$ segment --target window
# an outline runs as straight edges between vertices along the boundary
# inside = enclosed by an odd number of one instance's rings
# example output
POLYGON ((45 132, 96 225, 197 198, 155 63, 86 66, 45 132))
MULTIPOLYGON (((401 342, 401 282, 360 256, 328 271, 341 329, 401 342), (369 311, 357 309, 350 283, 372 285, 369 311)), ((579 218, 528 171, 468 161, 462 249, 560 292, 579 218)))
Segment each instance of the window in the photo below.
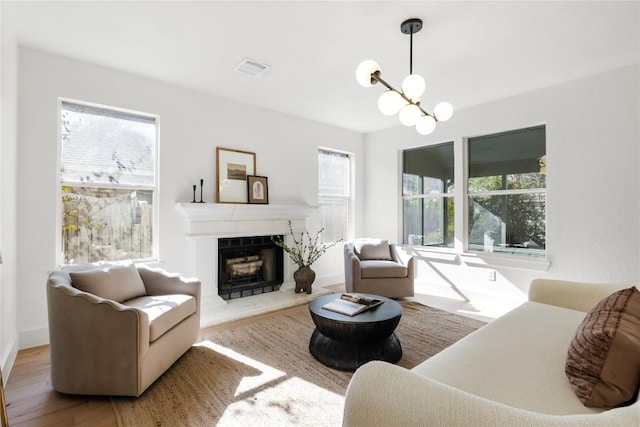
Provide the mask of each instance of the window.
POLYGON ((322 234, 322 241, 326 243, 341 240, 348 240, 350 229, 351 183, 351 154, 321 148, 318 152, 318 201, 321 226, 324 230, 322 234))
POLYGON ((545 155, 545 126, 531 128, 468 139, 468 197, 469 219, 468 249, 472 251, 495 252, 539 256, 545 256, 546 238, 546 185, 545 176, 540 164, 545 155))
POLYGON ((454 180, 454 161, 453 142, 403 151, 403 172, 402 179, 403 201, 403 239, 405 244, 430 246, 453 247, 454 235, 454 200, 453 196, 454 180))
POLYGON ((156 194, 157 119, 153 116, 70 102, 61 101, 60 168, 61 202, 61 257, 64 264, 102 260, 149 259, 154 256, 154 209, 156 194))
POLYGON ((403 240, 404 244, 454 248, 454 241, 458 240, 457 248, 475 252, 487 252, 538 257, 544 257, 546 253, 546 141, 544 125, 529 128, 472 138, 423 147, 403 151, 402 197, 403 209, 403 240), (458 171, 458 178, 465 176, 462 171, 466 173, 465 190, 454 191, 454 172, 458 171), (459 215, 457 224, 454 214, 456 206, 468 215, 465 223, 464 215, 459 215), (453 153, 468 153, 463 159, 453 153), (467 150, 463 149, 462 143, 467 144, 467 150))

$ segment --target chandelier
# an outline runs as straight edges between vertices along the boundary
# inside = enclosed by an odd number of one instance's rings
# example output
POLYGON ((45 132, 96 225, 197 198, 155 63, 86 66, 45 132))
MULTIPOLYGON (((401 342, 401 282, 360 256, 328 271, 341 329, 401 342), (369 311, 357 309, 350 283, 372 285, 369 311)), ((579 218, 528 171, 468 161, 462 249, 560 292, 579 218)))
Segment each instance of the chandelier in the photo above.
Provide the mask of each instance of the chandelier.
POLYGON ((427 112, 421 105, 420 98, 424 92, 426 86, 424 78, 417 74, 413 74, 412 65, 413 34, 419 32, 422 27, 422 20, 417 18, 405 20, 401 25, 401 33, 410 35, 410 51, 409 74, 402 82, 401 91, 395 89, 381 78, 381 70, 379 64, 372 60, 365 60, 356 69, 356 79, 362 87, 371 87, 379 82, 388 89, 379 97, 378 104, 379 110, 384 114, 389 116, 398 114, 400 122, 406 126, 416 126, 417 132, 423 135, 427 135, 434 131, 437 121, 447 121, 453 114, 453 106, 447 102, 441 102, 436 105, 432 113, 427 112))

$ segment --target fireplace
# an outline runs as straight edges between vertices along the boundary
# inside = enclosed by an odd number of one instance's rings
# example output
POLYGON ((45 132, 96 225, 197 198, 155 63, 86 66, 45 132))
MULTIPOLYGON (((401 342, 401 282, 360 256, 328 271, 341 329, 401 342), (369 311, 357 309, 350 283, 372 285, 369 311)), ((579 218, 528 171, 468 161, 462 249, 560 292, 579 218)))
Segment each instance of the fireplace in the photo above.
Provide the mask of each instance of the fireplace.
MULTIPOLYGON (((184 215, 187 244, 184 274, 201 279, 201 327, 207 327, 297 305, 302 300, 308 301, 329 291, 320 286, 314 286, 311 295, 294 292, 295 286, 292 275, 295 267, 283 253, 282 267, 284 280, 277 280, 275 286, 278 291, 265 293, 263 287, 261 296, 255 294, 261 290, 253 291, 255 296, 251 298, 224 299, 218 291, 220 281, 219 272, 219 244, 221 240, 224 248, 231 248, 223 239, 248 238, 245 236, 267 236, 267 243, 272 244, 271 235, 282 235, 285 242, 292 243, 289 226, 291 220, 293 233, 306 232, 308 219, 317 212, 318 207, 295 204, 243 204, 221 203, 179 203, 175 206, 184 215)), ((245 295, 250 292, 245 288, 245 295)), ((242 292, 240 286, 237 292, 242 292)))
POLYGON ((275 245, 272 237, 284 238, 282 235, 276 236, 261 236, 222 238, 218 239, 218 295, 226 300, 255 295, 279 290, 284 280, 283 249, 275 245))

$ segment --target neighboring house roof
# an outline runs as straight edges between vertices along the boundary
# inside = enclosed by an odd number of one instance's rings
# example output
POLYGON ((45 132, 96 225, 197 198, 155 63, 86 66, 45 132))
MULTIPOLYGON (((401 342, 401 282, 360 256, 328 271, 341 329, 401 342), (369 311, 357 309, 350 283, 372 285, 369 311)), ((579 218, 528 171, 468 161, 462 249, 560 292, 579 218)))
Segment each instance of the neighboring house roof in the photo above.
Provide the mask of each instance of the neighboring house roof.
POLYGON ((154 166, 156 139, 155 119, 98 108, 67 103, 63 103, 63 134, 61 160, 62 171, 61 176, 62 182, 67 183, 115 184, 135 186, 143 185, 148 186, 154 185, 154 166))

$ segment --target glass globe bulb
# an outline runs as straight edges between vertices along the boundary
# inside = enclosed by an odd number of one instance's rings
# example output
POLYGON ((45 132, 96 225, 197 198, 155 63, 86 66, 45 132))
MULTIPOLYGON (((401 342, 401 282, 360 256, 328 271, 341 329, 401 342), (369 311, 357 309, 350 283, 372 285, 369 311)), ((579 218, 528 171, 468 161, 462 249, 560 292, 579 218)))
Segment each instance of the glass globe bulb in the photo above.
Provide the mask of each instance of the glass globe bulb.
POLYGON ((401 109, 407 103, 397 91, 393 90, 390 90, 383 92, 379 98, 378 103, 379 110, 385 115, 389 116, 397 114, 401 109))
POLYGON ((418 119, 416 123, 416 128, 417 132, 423 135, 427 135, 431 133, 435 130, 436 126, 436 120, 430 116, 424 115, 418 119))
POLYGON ((447 121, 452 117, 453 113, 453 107, 450 103, 446 102, 440 102, 435 106, 434 110, 434 114, 438 121, 447 121))
POLYGON ((376 72, 380 71, 380 67, 378 63, 372 60, 365 60, 359 64, 356 70, 356 79, 359 84, 364 87, 372 87, 377 81, 372 82, 371 75, 376 72))
POLYGON ((424 93, 426 85, 424 78, 419 75, 415 74, 411 74, 404 79, 401 86, 403 92, 407 98, 415 101, 424 93))
POLYGON ((416 124, 416 122, 422 113, 418 106, 414 104, 410 104, 405 106, 400 110, 399 115, 399 119, 402 124, 406 126, 412 126, 416 124))

